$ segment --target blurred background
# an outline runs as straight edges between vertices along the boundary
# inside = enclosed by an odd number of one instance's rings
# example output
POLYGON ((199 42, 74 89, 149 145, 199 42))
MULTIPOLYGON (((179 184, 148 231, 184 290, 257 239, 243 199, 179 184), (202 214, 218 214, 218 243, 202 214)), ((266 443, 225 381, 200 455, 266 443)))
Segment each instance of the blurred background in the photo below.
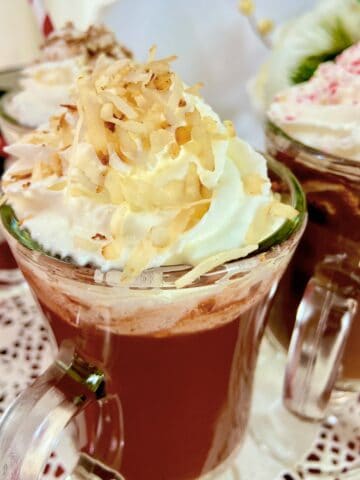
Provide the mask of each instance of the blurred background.
MULTIPOLYGON (((247 19, 239 13, 237 0, 151 0, 45 0, 44 4, 55 26, 60 27, 68 20, 73 21, 78 28, 84 29, 96 21, 104 22, 107 26, 114 30, 119 40, 130 48, 140 60, 146 58, 149 47, 155 43, 158 47, 158 56, 177 54, 179 58, 174 66, 188 83, 204 82, 203 95, 223 119, 230 119, 234 121, 239 135, 258 147, 262 146, 262 130, 256 115, 252 113, 247 91, 248 83, 266 57, 267 49, 251 27, 247 19)), ((2 1, 0 3, 0 70, 6 70, 25 65, 36 58, 42 38, 29 0, 2 1)), ((257 0, 255 14, 257 19, 272 19, 277 24, 314 4, 314 0, 257 0)))

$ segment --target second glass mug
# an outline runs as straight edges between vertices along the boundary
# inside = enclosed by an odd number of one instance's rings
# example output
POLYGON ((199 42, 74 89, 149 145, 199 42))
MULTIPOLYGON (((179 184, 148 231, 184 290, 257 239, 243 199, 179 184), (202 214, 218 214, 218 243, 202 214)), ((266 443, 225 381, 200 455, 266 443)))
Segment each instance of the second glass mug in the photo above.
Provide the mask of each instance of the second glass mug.
POLYGON ((337 157, 306 146, 294 140, 272 123, 268 121, 266 135, 268 152, 292 170, 299 180, 307 196, 309 219, 303 238, 280 284, 269 315, 269 333, 271 342, 280 349, 289 349, 284 385, 283 397, 286 407, 293 413, 305 419, 320 420, 326 414, 330 398, 345 402, 352 392, 360 392, 360 353, 359 349, 360 329, 360 162, 337 157))
POLYGON ((81 413, 86 440, 70 478, 145 480, 215 478, 227 469, 244 436, 249 414, 253 376, 269 300, 299 241, 305 225, 305 200, 299 184, 289 171, 277 162, 268 159, 272 178, 299 213, 295 220, 289 221, 262 244, 260 250, 250 257, 226 264, 202 276, 187 287, 175 289, 175 283, 186 271, 186 267, 163 267, 145 271, 131 287, 121 285, 119 270, 102 273, 93 268, 79 267, 46 255, 38 250, 26 233, 22 232, 9 207, 2 207, 2 218, 12 250, 50 325, 60 349, 59 354, 53 365, 10 407, 0 426, 0 479, 37 480, 64 427, 81 413))

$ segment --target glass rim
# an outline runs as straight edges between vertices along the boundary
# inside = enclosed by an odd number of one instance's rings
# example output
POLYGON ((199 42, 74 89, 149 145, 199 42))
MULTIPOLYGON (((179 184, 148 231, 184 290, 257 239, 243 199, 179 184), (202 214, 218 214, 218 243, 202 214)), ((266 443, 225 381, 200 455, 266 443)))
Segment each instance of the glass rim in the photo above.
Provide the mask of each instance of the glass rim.
POLYGON ((292 143, 295 147, 309 154, 318 158, 325 158, 329 164, 337 167, 341 166, 359 168, 360 166, 360 161, 351 159, 326 152, 314 147, 309 146, 298 140, 288 134, 280 127, 267 117, 265 123, 265 132, 270 131, 281 136, 292 143))
POLYGON ((30 132, 34 130, 34 128, 22 124, 15 118, 9 114, 6 110, 6 104, 21 90, 12 90, 3 94, 0 99, 0 115, 5 122, 12 127, 14 127, 19 130, 21 134, 25 134, 30 132))
MULTIPOLYGON (((306 224, 307 215, 306 210, 306 198, 299 182, 289 169, 268 154, 263 153, 269 169, 285 182, 289 190, 290 198, 289 204, 298 211, 298 215, 292 220, 287 220, 272 234, 260 242, 258 248, 247 256, 227 262, 208 272, 202 274, 183 288, 191 288, 204 284, 217 281, 231 273, 251 271, 257 265, 263 265, 279 256, 283 245, 292 243, 297 236, 302 234, 306 224)), ((1 220, 6 233, 17 245, 25 256, 34 255, 37 261, 41 258, 41 263, 47 265, 61 274, 61 270, 65 271, 65 278, 75 278, 86 283, 90 281, 101 284, 108 281, 115 272, 118 276, 123 270, 114 268, 104 272, 97 266, 79 266, 68 260, 53 256, 43 250, 37 243, 32 240, 28 231, 21 228, 15 214, 10 206, 5 203, 0 208, 1 220)), ((168 282, 168 278, 173 283, 195 267, 188 265, 169 265, 146 269, 139 275, 139 281, 135 280, 134 284, 122 285, 131 288, 144 288, 142 284, 151 284, 149 288, 158 288, 152 285, 152 279, 161 277, 166 284, 166 288, 173 288, 172 284, 168 282), (137 286, 140 281, 141 286, 137 286)))

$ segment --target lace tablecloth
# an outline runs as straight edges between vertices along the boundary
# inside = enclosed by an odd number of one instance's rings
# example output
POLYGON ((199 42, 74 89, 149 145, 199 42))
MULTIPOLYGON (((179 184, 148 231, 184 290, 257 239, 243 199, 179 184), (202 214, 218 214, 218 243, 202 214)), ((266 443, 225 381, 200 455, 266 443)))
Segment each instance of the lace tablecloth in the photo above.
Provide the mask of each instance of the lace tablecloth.
MULTIPOLYGON (((289 443, 289 453, 294 447, 292 467, 286 469, 282 463, 271 456, 257 434, 257 427, 261 412, 272 412, 268 399, 280 398, 282 372, 284 368, 284 358, 272 352, 269 343, 264 341, 260 355, 255 385, 255 392, 250 430, 244 446, 232 469, 220 480, 319 480, 351 480, 360 479, 360 401, 354 396, 351 400, 338 406, 322 425, 308 425, 296 420, 289 443), (307 446, 305 455, 295 456, 307 446), (353 470, 356 464, 359 470, 353 470), (335 469, 335 473, 326 473, 335 469)), ((0 290, 0 416, 16 396, 28 385, 47 367, 53 358, 54 350, 49 338, 47 330, 28 289, 24 284, 0 290)), ((53 453, 44 472, 43 478, 65 479, 66 475, 64 458, 68 455, 66 441, 61 444, 60 449, 53 453)), ((275 437, 284 425, 280 422, 293 421, 274 415, 269 433, 275 437)))

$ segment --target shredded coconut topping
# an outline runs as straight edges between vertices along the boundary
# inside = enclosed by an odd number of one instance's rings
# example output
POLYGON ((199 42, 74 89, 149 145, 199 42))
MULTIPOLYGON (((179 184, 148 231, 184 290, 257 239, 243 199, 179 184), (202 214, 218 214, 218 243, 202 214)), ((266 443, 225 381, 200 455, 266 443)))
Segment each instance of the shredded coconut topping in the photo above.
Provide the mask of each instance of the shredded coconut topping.
POLYGON ((226 261, 246 255, 257 248, 257 244, 285 220, 298 212, 291 208, 278 208, 279 202, 272 193, 264 158, 239 139, 231 122, 222 123, 216 114, 202 100, 199 93, 200 83, 189 88, 171 68, 172 56, 158 61, 155 57, 156 50, 152 47, 147 63, 139 63, 127 58, 112 62, 100 57, 91 71, 84 72, 77 81, 76 104, 65 104, 66 113, 51 119, 47 130, 35 131, 9 150, 20 159, 5 175, 3 186, 19 218, 44 247, 55 253, 76 258, 79 251, 82 255, 80 263, 92 262, 106 268, 121 266, 123 281, 130 281, 150 266, 181 263, 197 265, 188 280, 226 261), (52 214, 72 233, 62 232, 63 240, 53 238, 49 231, 52 214), (39 203, 39 196, 49 196, 45 206, 39 203))

